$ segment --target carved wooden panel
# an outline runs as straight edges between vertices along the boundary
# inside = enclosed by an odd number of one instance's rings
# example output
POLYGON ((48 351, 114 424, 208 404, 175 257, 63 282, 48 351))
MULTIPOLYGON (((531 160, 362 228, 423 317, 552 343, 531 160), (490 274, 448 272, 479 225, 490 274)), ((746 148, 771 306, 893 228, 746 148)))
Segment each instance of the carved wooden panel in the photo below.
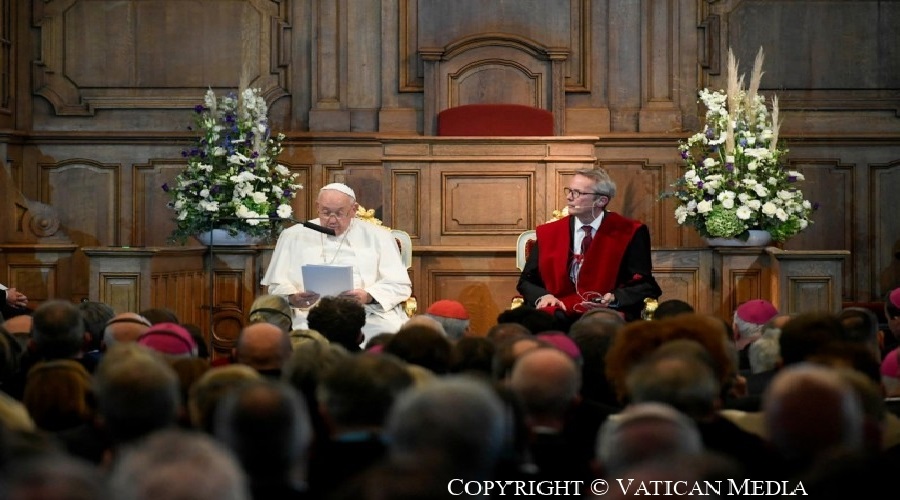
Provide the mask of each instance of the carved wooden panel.
POLYGON ((658 201, 659 194, 665 190, 664 179, 662 165, 656 164, 651 164, 644 160, 621 161, 607 160, 602 160, 597 162, 599 166, 605 169, 617 186, 617 193, 610 203, 610 210, 615 211, 627 217, 639 220, 648 225, 653 243, 657 243, 656 236, 663 234, 663 225, 668 224, 671 220, 664 211, 664 205, 658 201))
POLYGON ((39 30, 41 53, 33 67, 32 91, 50 102, 57 115, 92 115, 99 108, 189 108, 206 88, 235 89, 241 82, 261 88, 269 103, 285 94, 285 67, 290 61, 290 25, 283 19, 282 2, 275 0, 197 0, 189 2, 174 2, 162 0, 43 0, 34 3, 33 25, 39 30))
MULTIPOLYGON (((349 185, 355 192, 357 202, 364 207, 375 211, 375 217, 384 220, 384 193, 386 188, 385 172, 380 163, 364 161, 347 160, 341 161, 339 165, 325 165, 321 186, 334 182, 340 182, 349 185)), ((318 194, 317 190, 311 197, 314 202, 318 194)))
POLYGON ((209 299, 206 275, 203 270, 186 270, 182 271, 153 272, 150 286, 152 307, 162 307, 170 309, 175 312, 181 322, 187 324, 194 324, 202 328, 208 325, 208 315, 203 313, 208 310, 209 299))
POLYGON ((698 310, 708 310, 711 300, 711 252, 707 250, 667 250, 657 249, 652 252, 653 268, 653 275, 663 292, 660 301, 679 299, 691 304, 698 310))
POLYGON ((871 224, 868 233, 879 236, 870 239, 872 262, 870 268, 873 273, 872 280, 875 300, 880 299, 888 291, 900 284, 900 217, 898 217, 898 186, 900 186, 900 160, 884 165, 871 165, 869 169, 870 184, 867 191, 872 195, 867 198, 871 224))
POLYGON ((141 273, 101 272, 91 279, 99 279, 98 288, 98 300, 111 306, 117 313, 128 312, 137 312, 141 310, 141 283, 142 277, 141 273))
MULTIPOLYGON (((162 188, 165 183, 173 187, 176 176, 183 171, 186 165, 184 161, 175 160, 151 159, 148 164, 136 165, 133 169, 133 191, 132 195, 133 205, 134 229, 131 240, 131 246, 164 246, 175 227, 174 219, 176 215, 167 205, 171 198, 162 188)), ((188 241, 189 245, 197 242, 188 241)))
MULTIPOLYGON (((814 0, 785 1, 749 0, 738 2, 714 2, 710 4, 711 13, 722 16, 723 55, 731 46, 742 64, 749 67, 758 49, 763 47, 767 55, 761 90, 777 89, 782 110, 899 110, 900 106, 900 54, 895 31, 886 27, 900 25, 900 6, 892 2, 864 1, 825 2, 814 0), (853 68, 853 71, 829 71, 824 68, 853 68)), ((723 89, 723 84, 716 79, 713 86, 723 89)))
POLYGON ((732 249, 724 248, 718 250, 721 265, 713 263, 714 267, 720 265, 721 275, 721 300, 718 313, 722 318, 730 318, 739 304, 753 299, 764 299, 769 300, 771 291, 769 284, 770 274, 767 268, 768 258, 760 254, 759 249, 749 249, 738 248, 732 249))
POLYGON ((498 172, 487 174, 473 170, 449 169, 441 173, 441 219, 440 236, 500 234, 516 235, 527 229, 534 227, 533 215, 533 205, 535 197, 534 173, 527 171, 534 167, 522 165, 519 173, 502 173, 498 172), (504 210, 497 210, 501 203, 504 210))
POLYGON ((781 313, 790 314, 805 312, 818 312, 825 311, 836 312, 834 306, 836 299, 834 281, 831 277, 825 276, 821 277, 788 277, 785 287, 787 310, 781 309, 781 313))
POLYGON ((479 0, 458 2, 399 0, 399 56, 400 92, 421 92, 424 87, 424 68, 419 52, 420 47, 444 47, 460 39, 482 33, 510 33, 521 34, 546 46, 565 47, 569 53, 565 68, 565 87, 568 92, 583 92, 589 90, 592 74, 590 56, 593 30, 591 14, 592 2, 583 0, 521 1, 512 3, 479 0))
POLYGON ((59 288, 60 271, 58 262, 51 261, 46 263, 9 263, 7 271, 10 285, 25 293, 29 297, 29 307, 36 307, 46 300, 57 298, 66 298, 64 291, 59 288))
POLYGON ((421 192, 420 169, 391 169, 391 188, 392 198, 390 202, 391 217, 387 223, 392 227, 404 230, 409 234, 414 243, 420 239, 422 234, 421 219, 423 214, 420 208, 422 204, 421 192))
POLYGON ((40 201, 56 208, 61 225, 73 242, 84 246, 117 245, 119 240, 120 200, 120 189, 121 183, 118 165, 104 164, 89 160, 69 160, 56 164, 39 164, 40 177, 39 182, 40 201))

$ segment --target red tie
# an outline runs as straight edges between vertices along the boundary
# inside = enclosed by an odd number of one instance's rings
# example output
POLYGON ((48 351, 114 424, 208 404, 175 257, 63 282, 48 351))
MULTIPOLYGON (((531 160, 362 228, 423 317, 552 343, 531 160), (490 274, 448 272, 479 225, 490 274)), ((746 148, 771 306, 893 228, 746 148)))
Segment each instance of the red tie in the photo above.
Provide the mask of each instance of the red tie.
POLYGON ((581 255, 585 255, 592 241, 592 226, 588 225, 583 225, 582 230, 584 231, 585 235, 582 240, 581 245, 581 255))

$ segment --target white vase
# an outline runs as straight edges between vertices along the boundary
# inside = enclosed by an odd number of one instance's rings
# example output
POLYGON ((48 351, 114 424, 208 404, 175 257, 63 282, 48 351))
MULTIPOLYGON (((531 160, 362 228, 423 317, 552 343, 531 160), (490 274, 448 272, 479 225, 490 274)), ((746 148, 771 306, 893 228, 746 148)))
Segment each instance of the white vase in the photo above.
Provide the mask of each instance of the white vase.
POLYGON ((749 238, 745 241, 735 238, 704 238, 709 246, 726 247, 760 247, 767 246, 772 240, 771 234, 769 232, 762 230, 749 230, 749 238))
POLYGON ((232 246, 251 245, 260 243, 263 239, 240 232, 235 235, 229 234, 228 230, 222 229, 214 229, 212 230, 199 233, 194 236, 200 243, 206 246, 232 246))

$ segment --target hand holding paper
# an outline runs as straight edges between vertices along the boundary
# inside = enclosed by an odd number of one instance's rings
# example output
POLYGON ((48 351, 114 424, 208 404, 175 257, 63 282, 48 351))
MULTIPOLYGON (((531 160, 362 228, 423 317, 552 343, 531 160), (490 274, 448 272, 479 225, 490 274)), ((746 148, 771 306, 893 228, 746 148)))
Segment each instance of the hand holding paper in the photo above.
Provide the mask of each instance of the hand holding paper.
POLYGON ((304 289, 308 292, 313 292, 322 296, 336 296, 353 289, 353 276, 351 266, 323 265, 308 264, 302 266, 301 270, 304 284, 304 289))

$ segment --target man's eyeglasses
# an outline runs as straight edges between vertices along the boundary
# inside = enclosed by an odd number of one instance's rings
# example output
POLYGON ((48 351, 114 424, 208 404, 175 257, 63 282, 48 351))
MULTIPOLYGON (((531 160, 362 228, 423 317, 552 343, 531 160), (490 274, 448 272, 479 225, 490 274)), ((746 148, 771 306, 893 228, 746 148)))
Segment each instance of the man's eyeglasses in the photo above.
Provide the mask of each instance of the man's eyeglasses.
POLYGON ((578 198, 584 195, 588 194, 598 196, 607 196, 603 193, 595 192, 585 192, 575 189, 571 189, 567 187, 563 189, 566 197, 572 196, 574 198, 578 198))
POLYGON ((333 212, 326 210, 319 210, 318 214, 321 220, 327 220, 333 218, 337 219, 341 219, 345 218, 349 216, 349 211, 345 212, 344 210, 340 210, 333 212))

